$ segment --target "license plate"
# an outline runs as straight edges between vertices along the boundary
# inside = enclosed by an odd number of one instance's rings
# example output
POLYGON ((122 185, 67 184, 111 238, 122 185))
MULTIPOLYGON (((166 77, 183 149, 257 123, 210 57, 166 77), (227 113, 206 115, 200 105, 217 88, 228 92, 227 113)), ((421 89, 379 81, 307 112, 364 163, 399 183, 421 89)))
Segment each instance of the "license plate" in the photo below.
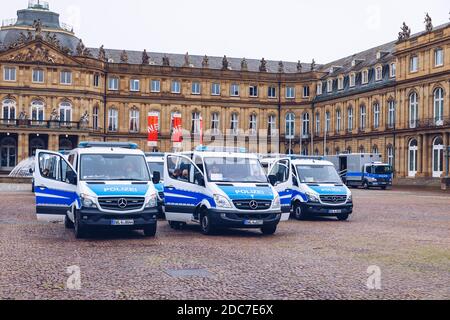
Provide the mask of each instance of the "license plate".
POLYGON ((134 220, 112 220, 112 225, 115 226, 129 226, 134 225, 134 220))
POLYGON ((261 220, 247 220, 243 222, 245 223, 243 224, 251 226, 259 225, 263 225, 265 223, 261 220))
POLYGON ((329 213, 332 214, 338 214, 342 213, 342 210, 329 210, 329 213))

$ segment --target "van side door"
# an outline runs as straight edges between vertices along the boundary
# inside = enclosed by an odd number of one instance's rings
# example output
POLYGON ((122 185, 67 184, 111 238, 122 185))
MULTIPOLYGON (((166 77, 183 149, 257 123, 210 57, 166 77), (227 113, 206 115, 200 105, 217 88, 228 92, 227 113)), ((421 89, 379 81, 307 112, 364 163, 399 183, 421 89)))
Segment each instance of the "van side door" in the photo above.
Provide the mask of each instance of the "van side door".
POLYGON ((35 184, 36 212, 38 221, 53 222, 59 222, 64 221, 66 214, 74 204, 78 201, 77 190, 77 175, 71 164, 60 154, 55 152, 50 151, 36 150, 36 157, 34 175, 35 184))
POLYGON ((282 213, 290 212, 291 207, 291 203, 293 192, 293 179, 291 169, 291 163, 290 159, 281 159, 276 161, 271 168, 269 175, 276 177, 276 182, 274 186, 275 190, 279 193, 282 210, 282 213))
POLYGON ((182 155, 168 154, 165 156, 164 175, 165 176, 164 183, 165 207, 166 217, 167 221, 189 222, 193 220, 195 212, 198 206, 206 200, 210 204, 214 203, 212 197, 208 195, 205 178, 203 173, 194 163, 191 159, 182 155))

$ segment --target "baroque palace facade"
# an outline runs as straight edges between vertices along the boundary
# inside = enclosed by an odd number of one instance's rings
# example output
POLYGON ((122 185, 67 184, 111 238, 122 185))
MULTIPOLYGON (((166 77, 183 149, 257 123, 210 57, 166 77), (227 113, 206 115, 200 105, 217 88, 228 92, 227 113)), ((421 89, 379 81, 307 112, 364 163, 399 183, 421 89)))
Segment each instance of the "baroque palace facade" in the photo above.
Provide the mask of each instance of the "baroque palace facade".
POLYGON ((69 150, 84 140, 135 141, 143 150, 151 151, 147 144, 147 113, 156 111, 160 117, 158 151, 171 151, 172 116, 181 113, 184 130, 190 131, 194 137, 201 132, 213 137, 222 133, 241 139, 250 147, 269 141, 269 147, 260 151, 316 155, 369 152, 381 153, 394 167, 398 177, 417 177, 438 178, 446 171, 444 156, 450 133, 450 23, 434 27, 427 14, 424 31, 413 35, 404 23, 397 40, 328 64, 278 62, 274 61, 153 53, 85 47, 68 26, 59 22, 59 14, 50 11, 47 4, 31 1, 27 9, 19 10, 17 19, 3 22, 0 32, 0 102, 1 106, 0 129, 0 171, 8 172, 20 161, 33 155, 35 149, 69 150))

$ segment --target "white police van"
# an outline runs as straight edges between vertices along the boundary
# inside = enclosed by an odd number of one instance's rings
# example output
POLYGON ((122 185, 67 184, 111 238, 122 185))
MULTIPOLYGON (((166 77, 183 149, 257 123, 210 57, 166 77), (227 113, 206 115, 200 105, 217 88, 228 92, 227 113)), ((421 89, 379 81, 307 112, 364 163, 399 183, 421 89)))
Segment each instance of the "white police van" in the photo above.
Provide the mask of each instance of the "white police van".
POLYGON ((164 174, 163 176, 164 170, 164 153, 151 152, 153 153, 146 153, 146 160, 151 174, 154 181, 160 181, 154 185, 158 192, 158 214, 159 218, 164 218, 164 174))
POLYGON ((270 158, 263 159, 262 162, 269 164, 270 168, 269 173, 269 179, 271 183, 279 193, 283 213, 289 212, 293 212, 296 219, 302 220, 312 216, 335 216, 341 221, 347 220, 353 211, 353 201, 351 191, 344 185, 333 164, 318 157, 286 156, 288 157, 278 159, 270 158))
POLYGON ((52 222, 64 221, 67 228, 74 228, 76 237, 81 238, 86 237, 88 229, 95 227, 107 227, 143 230, 146 236, 154 236, 157 228, 157 192, 151 180, 144 153, 138 149, 137 145, 129 143, 114 143, 86 142, 80 144, 78 148, 71 151, 67 157, 55 152, 44 150, 37 150, 34 174, 37 218, 41 221, 52 222))
POLYGON ((232 148, 199 147, 193 152, 178 154, 169 154, 165 156, 164 180, 165 210, 166 218, 172 228, 180 228, 188 223, 196 223, 201 225, 201 229, 204 234, 213 234, 217 229, 226 228, 259 228, 263 234, 274 234, 280 221, 288 220, 289 214, 282 217, 280 201, 278 194, 270 184, 257 156, 252 154, 245 153, 245 150, 232 148))

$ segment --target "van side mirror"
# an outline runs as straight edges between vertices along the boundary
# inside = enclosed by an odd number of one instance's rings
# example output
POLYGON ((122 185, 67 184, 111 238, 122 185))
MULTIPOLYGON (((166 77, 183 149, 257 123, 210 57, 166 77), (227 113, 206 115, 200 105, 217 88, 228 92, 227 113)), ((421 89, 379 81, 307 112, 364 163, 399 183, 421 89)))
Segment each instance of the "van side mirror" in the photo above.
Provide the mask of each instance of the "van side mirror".
POLYGON ((155 183, 155 185, 160 183, 161 181, 161 176, 160 172, 157 171, 153 172, 153 174, 152 181, 154 185, 155 183))
POLYGON ((269 182, 272 186, 275 186, 277 182, 277 177, 274 175, 270 175, 268 176, 269 182))

